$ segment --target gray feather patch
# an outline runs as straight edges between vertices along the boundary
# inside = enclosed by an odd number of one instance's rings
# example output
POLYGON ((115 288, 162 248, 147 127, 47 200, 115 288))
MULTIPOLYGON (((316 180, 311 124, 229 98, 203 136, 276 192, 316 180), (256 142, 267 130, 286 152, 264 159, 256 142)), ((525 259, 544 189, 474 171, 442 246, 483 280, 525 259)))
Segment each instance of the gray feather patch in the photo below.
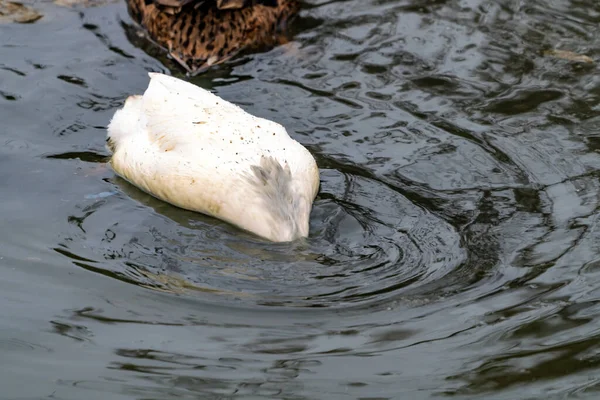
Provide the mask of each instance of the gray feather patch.
POLYGON ((274 157, 262 157, 260 165, 253 165, 251 168, 253 174, 248 174, 247 177, 252 186, 263 202, 265 207, 269 212, 273 219, 280 223, 288 225, 294 232, 297 229, 295 216, 296 202, 295 195, 291 185, 292 181, 292 177, 290 169, 288 165, 282 166, 274 157))

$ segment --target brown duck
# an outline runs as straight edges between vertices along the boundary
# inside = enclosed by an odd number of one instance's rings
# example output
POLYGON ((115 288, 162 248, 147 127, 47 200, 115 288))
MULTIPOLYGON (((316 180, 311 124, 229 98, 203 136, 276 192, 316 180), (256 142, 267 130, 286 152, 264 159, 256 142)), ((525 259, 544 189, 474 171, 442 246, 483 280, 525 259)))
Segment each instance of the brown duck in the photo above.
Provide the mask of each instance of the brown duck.
POLYGON ((205 70, 209 67, 227 60, 242 51, 274 46, 282 42, 284 31, 288 22, 299 11, 299 2, 295 0, 127 0, 129 12, 133 19, 148 31, 150 38, 166 49, 174 59, 178 62, 191 74, 196 74, 205 70))

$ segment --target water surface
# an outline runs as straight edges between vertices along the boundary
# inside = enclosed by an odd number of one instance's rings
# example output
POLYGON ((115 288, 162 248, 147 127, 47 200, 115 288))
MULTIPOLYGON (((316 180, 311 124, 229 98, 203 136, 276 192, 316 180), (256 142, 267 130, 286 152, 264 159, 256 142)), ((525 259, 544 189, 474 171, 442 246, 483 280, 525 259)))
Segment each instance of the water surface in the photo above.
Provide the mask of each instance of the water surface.
POLYGON ((311 237, 291 244, 271 244, 214 219, 175 208, 146 195, 114 175, 106 165, 105 126, 128 95, 144 92, 150 70, 183 76, 177 66, 139 36, 122 1, 70 5, 46 1, 26 3, 44 16, 31 24, 0 24, 0 311, 1 397, 8 399, 199 399, 209 398, 340 399, 432 398, 523 399, 597 398, 600 387, 600 223, 599 219, 600 77, 598 73, 600 6, 595 0, 436 0, 369 0, 307 1, 288 44, 266 52, 240 57, 191 80, 257 115, 285 124, 292 136, 312 151, 321 169, 321 187, 311 219, 311 237))

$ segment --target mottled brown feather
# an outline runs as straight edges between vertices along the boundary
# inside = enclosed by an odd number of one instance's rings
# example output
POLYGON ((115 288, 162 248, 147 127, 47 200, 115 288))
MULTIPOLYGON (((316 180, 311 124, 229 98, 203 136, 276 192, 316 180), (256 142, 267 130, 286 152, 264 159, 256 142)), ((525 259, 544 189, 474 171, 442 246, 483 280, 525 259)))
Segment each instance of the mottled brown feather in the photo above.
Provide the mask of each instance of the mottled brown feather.
POLYGON ((281 43, 284 30, 288 22, 299 11, 299 2, 295 0, 268 1, 274 6, 261 4, 248 5, 238 9, 219 9, 214 0, 127 0, 129 12, 133 19, 148 31, 149 37, 168 50, 172 57, 193 74, 201 72, 211 66, 225 61, 240 52, 255 48, 271 47, 281 43), (164 6, 166 2, 178 6, 164 6))

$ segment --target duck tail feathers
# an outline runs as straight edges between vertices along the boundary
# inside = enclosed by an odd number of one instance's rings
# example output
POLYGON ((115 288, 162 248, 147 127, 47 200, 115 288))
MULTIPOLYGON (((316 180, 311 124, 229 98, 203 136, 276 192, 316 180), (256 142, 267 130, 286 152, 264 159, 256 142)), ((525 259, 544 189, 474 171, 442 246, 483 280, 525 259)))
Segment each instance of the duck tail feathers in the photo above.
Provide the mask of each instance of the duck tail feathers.
POLYGON ((124 139, 135 133, 138 126, 142 110, 142 95, 134 95, 128 97, 123 107, 117 111, 108 125, 107 146, 111 152, 115 152, 124 139))

